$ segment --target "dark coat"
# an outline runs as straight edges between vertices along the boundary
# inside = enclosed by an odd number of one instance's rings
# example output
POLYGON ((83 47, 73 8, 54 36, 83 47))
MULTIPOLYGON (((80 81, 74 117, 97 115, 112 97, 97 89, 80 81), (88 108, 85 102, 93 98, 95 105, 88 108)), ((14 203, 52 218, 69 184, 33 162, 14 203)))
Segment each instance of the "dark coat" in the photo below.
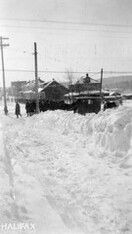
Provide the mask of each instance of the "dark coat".
POLYGON ((30 111, 30 103, 31 102, 27 101, 25 107, 27 115, 30 111))
POLYGON ((16 103, 15 109, 15 113, 16 115, 20 115, 20 107, 19 103, 16 103))

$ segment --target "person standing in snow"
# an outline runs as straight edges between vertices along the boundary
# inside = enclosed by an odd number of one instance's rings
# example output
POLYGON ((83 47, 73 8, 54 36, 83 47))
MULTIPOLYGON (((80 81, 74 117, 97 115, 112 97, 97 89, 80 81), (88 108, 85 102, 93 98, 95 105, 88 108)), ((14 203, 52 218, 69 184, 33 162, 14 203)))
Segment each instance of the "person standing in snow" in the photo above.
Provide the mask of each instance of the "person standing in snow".
POLYGON ((26 102, 25 106, 26 112, 28 117, 30 114, 30 105, 31 105, 29 101, 27 99, 26 102))
POLYGON ((18 102, 16 100, 15 113, 16 117, 19 118, 17 117, 22 116, 20 110, 20 106, 18 102))

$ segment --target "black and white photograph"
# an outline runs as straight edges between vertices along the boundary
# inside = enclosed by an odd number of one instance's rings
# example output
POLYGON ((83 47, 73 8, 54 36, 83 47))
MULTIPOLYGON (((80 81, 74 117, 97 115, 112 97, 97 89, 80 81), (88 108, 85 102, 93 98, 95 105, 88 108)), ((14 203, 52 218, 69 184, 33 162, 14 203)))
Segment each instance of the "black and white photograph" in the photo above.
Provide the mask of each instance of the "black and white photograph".
POLYGON ((0 234, 132 234, 132 0, 127 0, 0 0, 0 234))

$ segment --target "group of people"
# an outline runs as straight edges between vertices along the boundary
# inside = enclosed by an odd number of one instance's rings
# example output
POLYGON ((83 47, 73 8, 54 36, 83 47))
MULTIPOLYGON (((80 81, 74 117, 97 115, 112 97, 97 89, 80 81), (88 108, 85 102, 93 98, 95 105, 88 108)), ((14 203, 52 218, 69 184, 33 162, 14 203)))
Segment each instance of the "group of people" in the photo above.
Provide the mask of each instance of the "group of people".
MULTIPOLYGON (((35 112, 36 108, 36 103, 34 102, 26 101, 25 107, 27 115, 28 116, 30 116, 35 112)), ((15 114, 18 119, 19 117, 20 115, 22 117, 20 105, 18 102, 19 101, 16 101, 15 110, 15 114)))
MULTIPOLYGON (((40 112, 44 112, 48 110, 53 110, 51 111, 59 109, 62 110, 73 110, 73 111, 75 110, 77 106, 77 102, 72 104, 67 104, 63 101, 60 101, 56 102, 58 101, 46 100, 39 100, 39 110, 40 112)), ((26 109, 27 116, 30 116, 34 114, 35 112, 36 114, 36 103, 33 99, 32 101, 27 100, 25 105, 25 109, 26 109)))
POLYGON ((25 107, 27 116, 32 116, 36 111, 36 102, 34 101, 26 100, 26 102, 25 107))
MULTIPOLYGON (((40 100, 39 103, 39 108, 40 112, 43 112, 49 110, 55 110, 59 109, 64 110, 70 110, 68 111, 73 110, 75 112, 76 112, 77 106, 77 102, 71 104, 67 104, 63 102, 65 101, 56 102, 58 101, 53 101, 45 100, 47 101, 40 100)), ((31 116, 36 113, 36 103, 34 100, 30 101, 32 100, 26 100, 25 107, 26 112, 27 116, 31 116)), ((21 113, 20 105, 17 100, 16 102, 15 109, 15 114, 18 119, 20 117, 18 116, 22 116, 21 113)))

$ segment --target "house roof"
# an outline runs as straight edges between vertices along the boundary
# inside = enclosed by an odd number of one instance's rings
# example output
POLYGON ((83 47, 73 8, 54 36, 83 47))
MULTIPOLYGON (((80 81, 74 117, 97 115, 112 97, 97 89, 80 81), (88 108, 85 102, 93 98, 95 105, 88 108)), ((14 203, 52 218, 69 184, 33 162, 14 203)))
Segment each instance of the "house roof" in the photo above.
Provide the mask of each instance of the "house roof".
POLYGON ((97 100, 101 100, 101 97, 100 96, 94 97, 96 96, 83 96, 85 97, 81 96, 75 97, 76 100, 87 100, 92 99, 93 101, 93 99, 97 100))
POLYGON ((90 83, 100 83, 100 81, 98 80, 96 80, 88 76, 81 76, 81 78, 75 83, 78 84, 84 84, 84 80, 88 79, 89 77, 90 83))
MULTIPOLYGON (((28 81, 24 86, 29 87, 27 86, 31 87, 29 86, 34 86, 36 81, 34 80, 30 80, 32 81, 28 81)), ((44 84, 46 83, 39 78, 38 79, 38 84, 44 84)))
POLYGON ((35 93, 31 90, 27 90, 29 91, 20 92, 22 93, 26 93, 24 94, 29 93, 35 93))
POLYGON ((43 89, 44 88, 38 88, 38 93, 40 93, 43 89))
MULTIPOLYGON (((51 84, 55 81, 53 80, 44 84, 43 90, 47 88, 49 85, 50 87, 50 83, 51 84)), ((56 81, 56 83, 57 83, 57 82, 56 81)))
POLYGON ((70 97, 73 96, 71 97, 76 96, 80 94, 77 92, 70 92, 66 94, 65 93, 64 97, 70 97))
POLYGON ((67 88, 55 80, 53 78, 52 80, 46 83, 44 83, 44 86, 41 91, 43 91, 52 84, 54 83, 57 84, 62 87, 68 90, 67 88))

